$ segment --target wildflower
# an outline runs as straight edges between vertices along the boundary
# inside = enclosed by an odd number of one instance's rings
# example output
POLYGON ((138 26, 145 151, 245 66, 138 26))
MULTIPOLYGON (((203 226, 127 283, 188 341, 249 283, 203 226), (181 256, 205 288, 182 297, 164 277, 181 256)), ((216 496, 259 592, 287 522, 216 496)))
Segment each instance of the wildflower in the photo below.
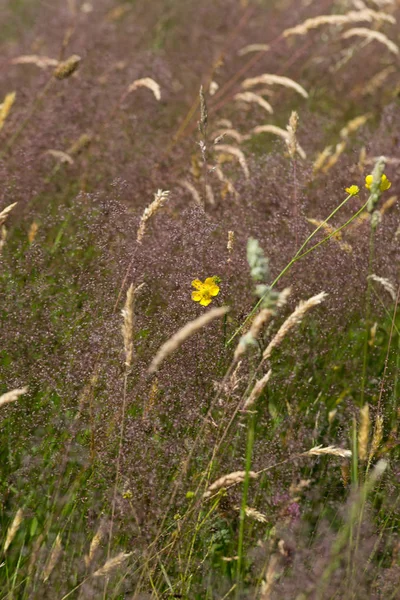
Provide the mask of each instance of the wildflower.
POLYGON ((196 289, 192 293, 192 300, 199 302, 203 306, 208 306, 211 302, 213 297, 218 296, 220 289, 218 285, 217 285, 220 281, 219 277, 212 277, 206 278, 204 282, 203 282, 198 279, 192 280, 192 286, 196 289))
POLYGON ((356 196, 359 192, 360 191, 359 187, 355 185, 351 185, 350 187, 346 188, 345 189, 345 190, 348 194, 352 196, 356 196))
MULTIPOLYGON (((391 186, 391 182, 390 182, 385 174, 382 174, 381 179, 380 187, 380 191, 384 191, 388 190, 391 186)), ((373 182, 373 176, 374 175, 370 174, 366 176, 365 183, 365 187, 370 190, 373 182)))

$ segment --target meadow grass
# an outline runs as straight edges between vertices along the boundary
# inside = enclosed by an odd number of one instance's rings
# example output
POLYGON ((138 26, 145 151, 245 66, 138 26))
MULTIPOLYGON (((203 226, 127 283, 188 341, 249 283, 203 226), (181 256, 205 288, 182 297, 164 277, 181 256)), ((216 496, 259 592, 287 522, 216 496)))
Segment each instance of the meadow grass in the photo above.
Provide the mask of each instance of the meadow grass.
POLYGON ((6 25, 1 39, 0 112, 0 293, 1 526, 0 599, 149 598, 296 600, 395 600, 400 594, 398 438, 400 367, 398 157, 399 115, 398 36, 399 5, 394 1, 288 2, 156 0, 152 3, 71 0, 33 8, 22 0, 0 6, 6 25))

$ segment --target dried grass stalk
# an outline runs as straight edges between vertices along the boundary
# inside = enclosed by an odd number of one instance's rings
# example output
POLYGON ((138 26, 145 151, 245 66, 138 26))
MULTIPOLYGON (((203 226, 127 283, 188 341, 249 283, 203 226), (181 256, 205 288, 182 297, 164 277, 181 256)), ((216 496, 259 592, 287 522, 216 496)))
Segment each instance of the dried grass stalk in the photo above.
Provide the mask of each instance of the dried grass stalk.
POLYGON ((255 317, 251 324, 250 330, 246 334, 242 335, 234 353, 234 361, 237 361, 246 351, 249 346, 254 344, 258 338, 264 326, 269 320, 273 314, 271 310, 267 309, 262 309, 255 317))
POLYGON ((73 158, 67 153, 62 151, 49 149, 51 150, 47 150, 44 154, 48 154, 52 156, 57 159, 60 163, 67 163, 72 165, 74 162, 73 158))
POLYGON ((4 545, 4 553, 6 553, 8 549, 16 535, 20 527, 23 520, 23 509, 19 508, 12 522, 7 531, 6 539, 4 545))
POLYGON ((215 137, 214 144, 218 144, 222 139, 226 137, 230 137, 236 141, 237 143, 241 143, 245 138, 244 137, 241 133, 236 130, 232 128, 226 128, 215 131, 213 134, 214 139, 215 137))
POLYGON ((347 123, 346 126, 341 129, 340 133, 340 137, 343 139, 347 138, 350 135, 355 132, 367 122, 371 118, 371 114, 365 114, 354 118, 347 123))
POLYGON ((396 68, 393 66, 389 66, 384 69, 373 76, 365 86, 362 91, 362 96, 369 95, 373 95, 383 86, 387 79, 392 73, 396 72, 396 68))
POLYGON ((1 131, 4 125, 6 119, 10 112, 13 105, 15 101, 16 96, 16 92, 11 92, 6 95, 4 100, 2 104, 0 104, 0 131, 1 131))
POLYGON ((143 283, 134 289, 132 283, 127 292, 125 305, 122 311, 123 320, 122 329, 122 333, 124 342, 125 358, 125 365, 128 369, 132 364, 133 352, 134 311, 135 298, 138 292, 144 285, 143 283))
POLYGON ((399 47, 387 37, 384 33, 366 28, 352 28, 344 33, 342 36, 343 39, 347 39, 354 36, 361 37, 370 41, 377 41, 383 45, 391 52, 397 55, 399 52, 399 47))
POLYGON ((49 578, 54 568, 60 557, 63 550, 61 540, 60 533, 57 536, 51 552, 48 560, 43 572, 42 577, 43 582, 46 582, 49 578))
POLYGON ((92 134, 88 133, 84 133, 86 134, 83 134, 68 148, 67 153, 71 156, 75 156, 79 154, 85 149, 89 146, 93 138, 92 134))
POLYGON ((368 447, 370 426, 369 405, 365 404, 360 410, 360 425, 358 435, 358 452, 360 460, 365 461, 368 455, 368 447))
POLYGON ((230 231, 232 230, 228 231, 228 236, 227 249, 229 254, 231 254, 233 251, 235 236, 234 231, 230 231))
POLYGON ((270 47, 268 44, 263 44, 259 43, 261 44, 251 44, 244 47, 239 50, 237 54, 240 56, 242 56, 252 52, 255 52, 268 51, 270 47))
POLYGON ((107 560, 105 564, 99 569, 93 573, 93 577, 101 577, 109 574, 115 569, 125 562, 133 553, 127 553, 121 552, 116 556, 107 560))
POLYGON ((237 198, 239 197, 239 195, 229 178, 226 177, 221 168, 218 165, 213 167, 213 171, 219 180, 221 182, 224 184, 224 188, 225 192, 221 192, 222 198, 223 196, 224 198, 227 193, 231 194, 237 198))
POLYGON ((335 230, 330 224, 323 221, 311 218, 306 218, 306 220, 314 226, 322 228, 326 233, 326 234, 331 236, 331 239, 339 245, 341 249, 348 253, 352 253, 352 248, 350 244, 342 241, 342 236, 341 232, 335 232, 335 230))
POLYGON ((89 568, 93 560, 97 550, 99 547, 102 541, 105 536, 107 529, 105 520, 102 520, 98 528, 96 533, 93 538, 90 545, 89 552, 84 558, 86 568, 89 568))
POLYGON ((396 22, 394 17, 383 12, 379 12, 369 9, 365 9, 360 11, 351 11, 344 15, 321 15, 317 17, 307 19, 302 23, 294 27, 284 30, 283 35, 285 37, 289 37, 295 35, 306 35, 309 31, 325 25, 346 25, 352 23, 362 22, 385 21, 393 24, 396 22))
MULTIPOLYGON (((264 125, 260 126, 255 126, 251 131, 251 135, 265 133, 270 133, 279 137, 285 140, 286 144, 288 144, 290 139, 290 134, 288 131, 273 125, 264 125)), ((296 149, 299 155, 303 160, 306 158, 306 153, 297 142, 296 149)))
POLYGON ((292 111, 287 128, 288 135, 286 141, 289 153, 290 158, 293 159, 296 153, 298 146, 297 138, 296 137, 296 133, 298 125, 299 117, 297 111, 292 111))
POLYGON ((313 174, 315 175, 318 171, 322 169, 323 166, 327 159, 331 156, 332 152, 332 147, 330 146, 326 146, 323 151, 317 155, 317 157, 314 162, 313 167, 313 174))
POLYGON ((242 151, 235 147, 230 145, 222 144, 215 145, 215 149, 217 152, 221 152, 225 153, 230 154, 235 157, 236 157, 245 175, 246 179, 249 179, 250 175, 246 159, 242 151))
POLYGON ((134 91, 141 87, 145 87, 153 92, 155 97, 159 102, 161 99, 161 89, 158 83, 151 78, 147 77, 140 79, 136 80, 129 86, 128 91, 129 93, 134 91))
POLYGON ((292 89, 298 93, 305 98, 308 98, 308 94, 306 90, 299 84, 295 81, 287 77, 277 75, 273 74, 265 74, 252 78, 245 79, 242 83, 242 87, 246 89, 253 87, 260 84, 269 85, 280 85, 284 87, 292 89))
MULTIPOLYGON (((267 516, 254 508, 246 506, 245 510, 245 514, 247 517, 262 523, 267 523, 268 521, 267 516)), ((240 506, 236 509, 240 510, 240 506)))
POLYGON ((318 305, 325 299, 327 295, 324 291, 307 300, 299 303, 295 310, 282 325, 263 353, 263 360, 269 359, 273 350, 280 345, 283 340, 291 330, 294 327, 300 324, 305 315, 309 310, 318 305))
POLYGON ((311 449, 302 455, 304 456, 311 455, 309 456, 331 455, 340 457, 344 458, 348 458, 352 456, 352 451, 333 446, 324 447, 320 445, 321 446, 316 446, 311 449))
POLYGON ((328 159, 322 169, 323 172, 325 173, 333 167, 338 161, 341 155, 344 151, 346 148, 347 144, 345 140, 344 140, 336 145, 335 151, 332 156, 328 159))
POLYGON ((71 55, 66 61, 60 62, 53 72, 54 77, 59 80, 63 80, 71 76, 77 69, 81 61, 81 57, 77 55, 71 55))
POLYGON ((12 402, 16 400, 22 395, 27 393, 28 391, 28 387, 23 387, 25 388, 15 389, 0 396, 0 406, 2 406, 8 403, 12 402))
POLYGON ((385 290, 389 293, 393 301, 396 301, 396 291, 394 286, 387 278, 383 278, 378 276, 374 274, 371 274, 368 278, 376 282, 381 284, 385 290))
POLYGON ((249 397, 244 404, 243 410, 251 410, 254 406, 256 402, 264 390, 272 374, 270 369, 261 379, 256 382, 251 393, 249 397))
POLYGON ((219 307, 210 310, 196 319, 188 323, 177 332, 166 342, 161 346, 151 363, 149 369, 149 373, 153 373, 157 371, 163 361, 174 352, 189 338, 212 321, 224 315, 229 311, 229 307, 219 307))
POLYGON ((375 422, 374 431, 369 455, 368 460, 371 461, 376 454, 381 444, 383 436, 383 418, 381 415, 377 415, 375 422))
POLYGON ((215 200, 213 190, 211 185, 207 183, 205 186, 206 200, 207 198, 208 203, 214 206, 215 204, 215 200))
POLYGON ((139 244, 141 243, 145 233, 147 222, 151 217, 155 215, 158 211, 164 204, 167 199, 168 199, 170 192, 159 189, 155 195, 153 201, 144 211, 141 218, 137 234, 137 241, 139 244))
POLYGON ((8 206, 0 212, 0 226, 2 226, 6 221, 10 213, 14 208, 17 204, 17 202, 8 205, 8 206))
MULTIPOLYGON (((221 489, 228 488, 244 481, 246 476, 246 471, 236 471, 223 476, 210 485, 207 490, 203 495, 203 498, 207 498, 221 489)), ((249 471, 248 476, 252 479, 256 479, 258 476, 257 472, 249 471)))
POLYGON ((273 588, 277 580, 282 575, 282 570, 280 567, 280 558, 278 554, 272 554, 269 561, 267 570, 265 580, 262 581, 260 593, 259 600, 271 600, 272 596, 273 588))
POLYGON ((11 64, 33 64, 39 68, 44 69, 50 67, 56 67, 59 63, 58 59, 53 59, 45 56, 31 55, 22 55, 11 60, 11 64))
POLYGON ((272 114, 273 110, 272 106, 260 95, 253 92, 247 91, 248 92, 237 93, 234 98, 237 101, 241 101, 247 103, 255 103, 265 109, 268 113, 272 114))
POLYGON ((200 195, 196 188, 192 183, 187 180, 181 180, 180 179, 179 184, 190 193, 195 203, 199 206, 203 208, 204 208, 204 204, 200 195))

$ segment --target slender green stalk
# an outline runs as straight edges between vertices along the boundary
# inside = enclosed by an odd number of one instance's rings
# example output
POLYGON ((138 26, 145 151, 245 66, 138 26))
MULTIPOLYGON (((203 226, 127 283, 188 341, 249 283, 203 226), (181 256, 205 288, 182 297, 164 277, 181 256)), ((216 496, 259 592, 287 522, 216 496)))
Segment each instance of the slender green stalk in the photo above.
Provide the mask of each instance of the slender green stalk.
POLYGON ((249 484, 250 480, 250 474, 253 450, 255 435, 255 422, 256 414, 252 413, 249 417, 247 435, 246 461, 245 470, 245 476, 243 484, 242 498, 239 522, 238 560, 237 561, 237 597, 239 597, 241 587, 240 583, 243 561, 243 553, 244 531, 249 484))
POLYGON ((374 250, 374 237, 375 230, 372 224, 370 228, 369 251, 369 257, 367 285, 365 319, 365 329, 363 353, 363 362, 361 383, 360 406, 364 406, 365 391, 368 355, 368 340, 369 334, 370 312, 372 284, 370 276, 373 270, 374 250))

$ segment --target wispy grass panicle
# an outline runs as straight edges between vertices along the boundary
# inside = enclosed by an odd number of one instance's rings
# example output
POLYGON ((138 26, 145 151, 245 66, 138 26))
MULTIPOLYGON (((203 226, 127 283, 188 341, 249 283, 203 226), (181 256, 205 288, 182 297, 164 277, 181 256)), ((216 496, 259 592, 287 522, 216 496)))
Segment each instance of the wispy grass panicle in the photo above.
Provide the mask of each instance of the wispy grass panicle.
POLYGON ((133 348, 134 330, 134 308, 136 295, 144 285, 143 283, 137 287, 135 289, 132 283, 127 291, 125 305, 122 311, 123 321, 122 328, 125 356, 125 365, 128 369, 131 366, 132 362, 134 347, 133 348))
POLYGON ((81 61, 81 57, 77 55, 72 55, 66 60, 58 64, 53 73, 54 77, 59 80, 63 80, 68 78, 77 70, 79 65, 81 61))
POLYGON ((141 245, 146 229, 148 220, 156 214, 164 204, 168 200, 170 192, 159 189, 155 194, 153 202, 145 209, 142 215, 139 226, 137 234, 137 242, 141 245))
POLYGON ((361 461, 365 461, 368 456, 368 452, 369 436, 370 426, 369 405, 365 404, 360 410, 360 424, 358 434, 358 454, 361 461))
POLYGON ((15 515, 13 520, 7 531, 6 538, 4 544, 4 553, 6 553, 11 544, 15 537, 23 521, 24 515, 23 511, 20 507, 15 515))

